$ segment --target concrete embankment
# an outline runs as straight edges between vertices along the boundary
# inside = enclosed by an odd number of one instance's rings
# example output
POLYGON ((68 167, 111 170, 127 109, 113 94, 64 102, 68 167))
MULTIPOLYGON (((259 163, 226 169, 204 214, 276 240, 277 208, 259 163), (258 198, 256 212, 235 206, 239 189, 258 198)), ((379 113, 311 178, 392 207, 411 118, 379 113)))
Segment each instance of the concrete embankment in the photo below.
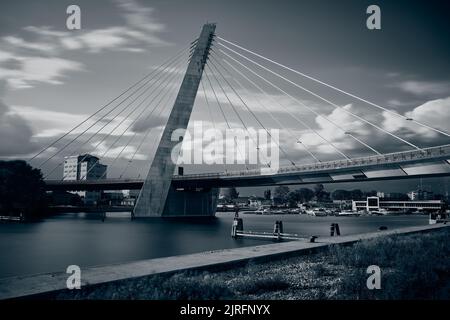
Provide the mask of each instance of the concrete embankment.
MULTIPOLYGON (((303 241, 296 241, 268 244, 251 247, 247 247, 214 251, 178 256, 146 260, 114 265, 86 268, 81 270, 81 277, 82 287, 97 285, 130 279, 190 270, 209 270, 219 268, 228 268, 251 261, 264 261, 314 252, 328 247, 333 244, 350 244, 363 240, 384 236, 427 232, 444 228, 449 226, 442 224, 396 229, 356 235, 320 238, 314 243, 303 241)), ((66 281, 69 275, 63 272, 0 279, 0 299, 23 298, 51 294, 59 291, 66 290, 66 281)))

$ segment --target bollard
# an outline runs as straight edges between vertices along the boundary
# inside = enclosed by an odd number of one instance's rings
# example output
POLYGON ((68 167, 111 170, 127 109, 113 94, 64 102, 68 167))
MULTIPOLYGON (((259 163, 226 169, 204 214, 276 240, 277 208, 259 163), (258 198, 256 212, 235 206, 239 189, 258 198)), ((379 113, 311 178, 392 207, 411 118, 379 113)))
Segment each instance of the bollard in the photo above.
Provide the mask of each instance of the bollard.
POLYGON ((275 221, 273 232, 274 235, 277 236, 278 240, 282 239, 281 238, 281 233, 283 233, 283 225, 282 221, 276 220, 278 221, 275 221))
POLYGON ((233 238, 237 238, 238 234, 236 233, 239 231, 243 231, 243 219, 241 218, 234 218, 232 226, 231 235, 233 238))
POLYGON ((337 223, 335 223, 335 228, 337 237, 338 236, 340 236, 340 231, 339 224, 337 223))
POLYGON ((335 229, 335 225, 333 222, 330 226, 330 236, 334 236, 335 229))
POLYGON ((315 243, 315 241, 317 238, 317 236, 311 236, 310 238, 310 242, 313 243, 315 243))

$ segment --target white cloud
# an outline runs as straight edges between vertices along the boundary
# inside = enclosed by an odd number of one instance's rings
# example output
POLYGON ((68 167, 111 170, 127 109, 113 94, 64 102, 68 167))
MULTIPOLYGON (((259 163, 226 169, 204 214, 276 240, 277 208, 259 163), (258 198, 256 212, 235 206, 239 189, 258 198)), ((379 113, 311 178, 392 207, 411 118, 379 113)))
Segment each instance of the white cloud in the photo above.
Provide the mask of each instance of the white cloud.
POLYGON ((11 45, 16 47, 34 50, 46 52, 50 52, 56 48, 52 45, 53 44, 36 42, 34 43, 28 42, 21 38, 13 36, 7 36, 3 38, 4 42, 11 45))
POLYGON ((9 107, 0 100, 0 156, 8 156, 28 154, 36 149, 36 146, 30 141, 33 134, 31 126, 27 120, 19 115, 13 113, 9 107))
POLYGON ((9 61, 14 64, 15 68, 8 68, 5 66, 0 66, 0 79, 4 80, 8 83, 10 87, 17 89, 29 88, 38 82, 52 84, 63 84, 62 79, 67 71, 79 71, 83 70, 82 64, 78 62, 60 58, 50 57, 27 57, 24 56, 20 57, 10 57, 9 61))
MULTIPOLYGON (((39 109, 35 107, 27 106, 18 106, 16 105, 11 107, 11 114, 17 115, 30 122, 33 128, 35 138, 44 138, 57 137, 71 129, 86 119, 88 115, 39 109)), ((119 136, 128 128, 127 132, 125 132, 124 136, 128 136, 132 134, 130 125, 133 120, 125 118, 121 115, 114 119, 106 117, 95 125, 92 124, 99 119, 97 118, 93 118, 72 132, 72 135, 76 135, 86 130, 87 137, 82 136, 86 139, 94 133, 101 129, 98 133, 101 135, 110 133, 111 138, 119 136), (92 125, 92 128, 87 129, 92 125), (102 130, 103 124, 105 126, 102 130)))
POLYGON ((39 109, 31 106, 16 106, 11 106, 11 113, 19 116, 29 121, 32 126, 35 133, 34 137, 39 138, 54 137, 66 132, 77 124, 83 121, 88 115, 70 113, 39 109))
POLYGON ((405 81, 394 85, 397 87, 406 92, 411 93, 417 95, 427 95, 446 94, 450 93, 450 84, 446 82, 439 82, 417 81, 405 81))
POLYGON ((158 46, 169 44, 160 38, 158 34, 165 30, 165 25, 157 22, 153 16, 154 12, 152 8, 142 6, 133 0, 116 1, 124 22, 120 25, 107 26, 97 29, 82 29, 77 33, 56 30, 48 26, 27 26, 22 29, 27 33, 25 38, 14 35, 7 35, 0 39, 0 44, 2 48, 0 52, 0 80, 4 79, 11 88, 18 89, 30 88, 38 83, 61 84, 63 76, 69 72, 83 70, 83 63, 63 58, 62 55, 70 51, 83 50, 92 53, 99 53, 106 50, 115 51, 123 51, 136 53, 143 52, 147 46, 158 46))
MULTIPOLYGON (((442 129, 448 131, 450 130, 450 125, 448 121, 450 110, 450 97, 447 98, 432 100, 425 103, 415 108, 411 111, 406 113, 405 115, 413 119, 427 124, 433 127, 442 129)), ((397 131, 401 129, 406 128, 415 133, 428 138, 433 138, 437 136, 436 132, 415 124, 392 115, 386 112, 383 113, 384 119, 383 125, 386 129, 392 131, 397 131)))

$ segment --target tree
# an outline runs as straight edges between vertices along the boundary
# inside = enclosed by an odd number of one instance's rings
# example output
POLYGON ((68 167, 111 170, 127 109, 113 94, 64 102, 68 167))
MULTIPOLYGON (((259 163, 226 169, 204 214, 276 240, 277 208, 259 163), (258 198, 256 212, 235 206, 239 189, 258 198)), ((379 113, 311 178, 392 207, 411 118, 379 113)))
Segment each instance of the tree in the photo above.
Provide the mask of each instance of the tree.
POLYGON ((316 184, 314 188, 314 193, 317 200, 318 201, 323 201, 328 199, 329 197, 329 193, 324 190, 324 188, 323 184, 316 184))
POLYGON ((266 200, 270 200, 271 198, 271 191, 272 190, 268 189, 264 191, 264 199, 266 200))
POLYGON ((311 190, 307 188, 303 188, 290 192, 287 196, 287 201, 290 207, 296 207, 298 203, 299 202, 304 203, 310 201, 314 196, 314 192, 311 190))
POLYGON ((333 200, 352 200, 351 198, 351 194, 350 192, 346 190, 339 189, 334 191, 333 190, 332 196, 333 200))
POLYGON ((364 197, 364 193, 359 189, 355 189, 351 191, 350 190, 351 194, 352 200, 362 200, 364 197))
POLYGON ((305 203, 311 201, 314 196, 314 191, 308 188, 301 188, 296 191, 299 193, 299 201, 303 203, 305 203))
POLYGON ((289 194, 287 196, 287 201, 290 207, 295 207, 300 200, 300 195, 298 190, 296 190, 289 192, 289 194))
POLYGON ((371 190, 373 191, 365 192, 364 194, 364 198, 368 197, 377 196, 377 191, 375 190, 371 190))
POLYGON ((46 199, 45 184, 40 170, 33 168, 24 161, 15 160, 13 161, 0 161, 0 210, 1 214, 18 216, 22 214, 25 217, 29 218, 33 216, 42 215, 45 213, 46 205, 46 199))
POLYGON ((275 204, 278 205, 285 204, 287 201, 287 196, 289 193, 289 187, 285 186, 279 186, 275 188, 274 193, 274 197, 273 199, 275 204))
POLYGON ((235 187, 231 187, 233 188, 230 188, 230 198, 233 200, 238 198, 239 196, 239 191, 238 193, 235 187))
POLYGON ((226 202, 231 202, 234 200, 238 198, 239 194, 234 186, 230 188, 222 188, 220 192, 226 202))

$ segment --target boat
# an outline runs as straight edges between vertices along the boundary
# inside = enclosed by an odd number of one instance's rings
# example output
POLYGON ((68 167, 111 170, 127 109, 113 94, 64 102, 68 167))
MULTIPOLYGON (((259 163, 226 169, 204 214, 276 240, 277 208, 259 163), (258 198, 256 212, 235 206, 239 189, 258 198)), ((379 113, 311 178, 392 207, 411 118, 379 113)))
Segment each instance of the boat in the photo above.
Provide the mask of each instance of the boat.
POLYGON ((350 210, 343 210, 336 215, 341 216, 360 216, 361 214, 362 213, 352 211, 350 210))
POLYGON ((314 210, 313 208, 311 215, 316 216, 327 216, 327 213, 325 209, 323 208, 315 208, 314 210))

